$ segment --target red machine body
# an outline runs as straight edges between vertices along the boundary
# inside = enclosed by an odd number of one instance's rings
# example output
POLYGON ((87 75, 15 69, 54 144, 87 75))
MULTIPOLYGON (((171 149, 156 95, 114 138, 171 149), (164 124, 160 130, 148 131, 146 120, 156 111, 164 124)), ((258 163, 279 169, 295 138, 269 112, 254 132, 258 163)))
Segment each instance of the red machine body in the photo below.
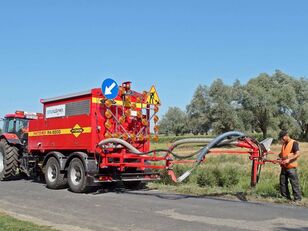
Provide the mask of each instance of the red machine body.
MULTIPOLYGON (((145 170, 145 163, 149 156, 141 156, 134 153, 130 153, 128 149, 122 146, 106 145, 102 148, 99 144, 101 141, 112 138, 124 140, 140 152, 145 153, 150 150, 150 125, 153 118, 157 124, 158 118, 156 115, 159 106, 147 103, 148 97, 148 93, 139 93, 131 90, 131 82, 125 82, 119 89, 119 95, 113 100, 106 99, 99 88, 87 91, 64 96, 41 100, 43 105, 44 117, 31 121, 29 125, 28 152, 36 156, 40 156, 44 158, 50 153, 59 152, 69 163, 70 156, 76 153, 81 153, 85 154, 90 158, 95 159, 98 170, 95 177, 100 181, 114 181, 115 179, 110 177, 111 171, 126 172, 140 172, 145 170), (97 174, 102 172, 104 168, 104 174, 97 174)), ((148 174, 145 179, 152 179, 154 175, 148 174)), ((155 173, 155 178, 159 178, 159 174, 155 173)), ((153 128, 157 132, 157 125, 153 128)))
POLYGON ((136 97, 143 96, 140 94, 132 96, 129 103, 119 96, 111 103, 117 107, 106 107, 109 101, 104 99, 101 89, 92 89, 92 90, 75 94, 40 101, 44 104, 44 118, 36 120, 30 122, 29 131, 29 151, 44 153, 51 151, 71 152, 72 151, 82 151, 93 154, 97 152, 97 146, 99 142, 107 138, 121 138, 130 142, 139 150, 143 152, 149 151, 150 147, 150 140, 149 138, 150 132, 149 124, 142 125, 142 119, 147 119, 149 116, 149 109, 145 103, 141 109, 140 104, 136 102, 136 97), (107 119, 106 114, 110 110, 116 117, 107 119), (137 104, 135 110, 131 110, 131 104, 137 104), (116 123, 121 120, 126 113, 125 120, 119 123, 116 123), (141 117, 137 117, 139 112, 143 113, 141 117))

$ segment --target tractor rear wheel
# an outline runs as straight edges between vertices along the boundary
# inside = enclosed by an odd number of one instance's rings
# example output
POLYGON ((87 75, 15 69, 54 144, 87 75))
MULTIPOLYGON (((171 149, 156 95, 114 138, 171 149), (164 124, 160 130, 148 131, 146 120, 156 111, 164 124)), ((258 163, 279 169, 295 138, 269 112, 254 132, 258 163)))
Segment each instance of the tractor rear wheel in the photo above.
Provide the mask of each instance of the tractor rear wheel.
POLYGON ((48 188, 51 189, 62 189, 66 187, 67 185, 67 179, 65 178, 65 174, 61 173, 60 170, 60 165, 58 161, 55 157, 52 157, 48 159, 48 160, 45 167, 45 180, 48 188))
POLYGON ((78 158, 74 158, 70 163, 69 165, 68 172, 68 181, 69 187, 72 192, 79 193, 83 193, 87 192, 88 188, 87 187, 87 179, 84 165, 82 161, 78 158))
POLYGON ((19 155, 18 148, 14 146, 9 144, 5 139, 1 139, 3 140, 0 140, 0 180, 8 180, 16 175, 16 172, 18 168, 19 162, 18 157, 19 159, 19 155))

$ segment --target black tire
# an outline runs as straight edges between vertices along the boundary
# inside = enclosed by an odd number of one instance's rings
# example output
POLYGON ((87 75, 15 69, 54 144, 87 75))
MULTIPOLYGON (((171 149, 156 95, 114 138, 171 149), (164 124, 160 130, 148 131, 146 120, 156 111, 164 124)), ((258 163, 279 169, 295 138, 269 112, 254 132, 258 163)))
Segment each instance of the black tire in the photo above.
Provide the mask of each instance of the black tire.
POLYGON ((75 193, 84 193, 88 191, 87 183, 87 179, 83 162, 78 158, 74 158, 70 163, 69 165, 68 172, 68 182, 70 190, 75 193))
POLYGON ((60 165, 58 161, 55 157, 52 157, 48 159, 48 160, 45 167, 45 180, 48 188, 56 190, 57 189, 62 189, 66 187, 67 185, 67 178, 65 178, 65 174, 61 173, 60 170, 60 165))
POLYGON ((19 164, 19 153, 18 148, 14 146, 9 144, 4 138, 0 142, 0 180, 2 181, 4 180, 8 180, 15 176, 16 176, 16 172, 18 168, 19 164))

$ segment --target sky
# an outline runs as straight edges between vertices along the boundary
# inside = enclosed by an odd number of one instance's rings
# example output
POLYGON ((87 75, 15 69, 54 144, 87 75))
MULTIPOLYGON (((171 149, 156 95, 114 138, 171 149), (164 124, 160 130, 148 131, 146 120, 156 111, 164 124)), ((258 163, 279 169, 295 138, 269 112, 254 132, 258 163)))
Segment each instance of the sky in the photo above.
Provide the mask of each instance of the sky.
POLYGON ((201 0, 109 0, 25 0, 0 0, 0 117, 9 112, 13 112, 18 109, 29 111, 43 111, 39 99, 82 91, 101 86, 104 79, 113 78, 119 83, 132 80, 134 91, 150 90, 153 83, 156 87, 162 103, 161 115, 171 106, 177 106, 183 109, 190 101, 196 88, 200 84, 210 85, 215 79, 220 78, 227 84, 232 84, 237 78, 243 83, 263 72, 272 73, 277 69, 297 77, 308 77, 308 0, 285 1, 281 0, 277 1, 217 0, 213 1, 201 0))

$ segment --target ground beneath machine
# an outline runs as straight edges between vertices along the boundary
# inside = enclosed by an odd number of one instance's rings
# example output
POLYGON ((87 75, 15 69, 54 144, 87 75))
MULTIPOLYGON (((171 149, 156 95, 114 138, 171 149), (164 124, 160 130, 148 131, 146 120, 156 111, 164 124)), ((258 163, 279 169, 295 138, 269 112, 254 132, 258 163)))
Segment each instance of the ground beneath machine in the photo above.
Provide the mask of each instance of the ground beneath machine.
POLYGON ((200 198, 182 195, 168 194, 150 190, 132 191, 121 191, 115 190, 107 192, 103 190, 86 194, 74 194, 66 190, 53 191, 45 188, 45 184, 22 180, 7 182, 0 182, 0 209, 16 217, 44 225, 50 225, 61 230, 77 231, 82 230, 194 230, 274 230, 308 230, 308 209, 284 205, 230 201, 217 198, 200 198))

